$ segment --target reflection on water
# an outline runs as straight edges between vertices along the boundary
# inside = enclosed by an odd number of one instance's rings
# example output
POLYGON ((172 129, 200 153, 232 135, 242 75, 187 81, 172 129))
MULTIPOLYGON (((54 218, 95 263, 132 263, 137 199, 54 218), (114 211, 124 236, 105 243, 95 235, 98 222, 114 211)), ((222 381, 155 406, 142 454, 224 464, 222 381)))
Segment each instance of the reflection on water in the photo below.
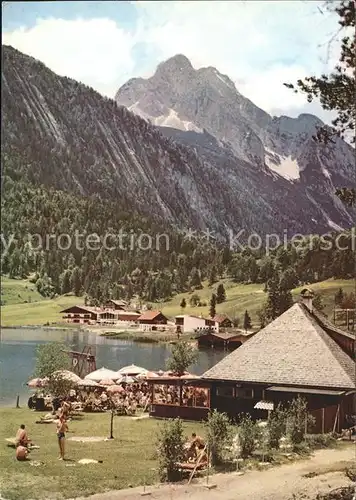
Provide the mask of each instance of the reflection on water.
MULTIPOLYGON (((85 345, 95 346, 97 367, 105 366, 110 369, 117 370, 126 365, 135 364, 151 370, 164 369, 172 347, 168 344, 140 344, 125 340, 114 340, 105 338, 93 333, 88 333, 78 330, 69 330, 29 329, 9 329, 1 331, 0 352, 0 406, 13 405, 16 399, 16 395, 20 393, 20 405, 26 405, 29 391, 25 384, 32 375, 35 367, 37 345, 52 341, 62 342, 70 349, 81 352, 85 345)), ((199 351, 198 363, 190 370, 196 374, 201 374, 222 359, 226 354, 222 351, 210 350, 199 351)))

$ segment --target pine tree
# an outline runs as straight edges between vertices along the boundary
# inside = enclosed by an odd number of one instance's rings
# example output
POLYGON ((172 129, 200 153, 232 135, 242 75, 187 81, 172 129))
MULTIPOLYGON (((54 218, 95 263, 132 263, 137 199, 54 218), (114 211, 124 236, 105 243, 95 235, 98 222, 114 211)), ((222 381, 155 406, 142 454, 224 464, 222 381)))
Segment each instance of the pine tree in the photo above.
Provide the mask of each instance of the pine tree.
POLYGON ((279 316, 283 313, 293 305, 293 300, 292 295, 290 289, 285 288, 282 278, 280 281, 275 275, 267 284, 268 297, 265 309, 266 315, 267 320, 273 320, 279 316))
POLYGON ((210 301, 210 307, 209 311, 211 319, 212 318, 214 318, 216 314, 216 307, 217 299, 215 294, 212 294, 210 301))
POLYGON ((267 283, 267 290, 268 296, 266 306, 266 315, 268 319, 274 320, 279 314, 279 285, 278 281, 274 275, 267 283))
POLYGON ((223 284, 219 284, 217 290, 217 294, 216 301, 218 305, 226 300, 226 294, 225 289, 223 284))
POLYGON ((252 328, 251 318, 247 310, 246 309, 244 316, 244 321, 243 326, 246 332, 252 328))
POLYGON ((325 304, 323 302, 322 297, 320 293, 315 293, 313 300, 313 308, 322 313, 325 308, 325 304))
POLYGON ((82 285, 81 276, 81 272, 79 268, 77 267, 76 266, 73 270, 71 277, 71 286, 73 291, 76 296, 80 296, 82 285))
POLYGON ((71 285, 71 272, 68 268, 61 276, 61 295, 69 293, 72 290, 71 285))
POLYGON ((183 298, 180 303, 180 306, 183 312, 185 310, 187 303, 186 305, 186 301, 185 298, 183 298))
POLYGON ((335 295, 335 305, 340 305, 342 302, 344 298, 344 293, 342 288, 339 288, 335 295))
POLYGON ((201 289, 202 287, 200 273, 196 267, 194 267, 191 272, 190 283, 190 285, 196 289, 201 289))
MULTIPOLYGON (((356 59, 355 54, 356 37, 355 22, 355 0, 342 0, 337 2, 325 2, 326 6, 339 16, 338 23, 339 27, 338 34, 341 40, 339 60, 329 75, 324 74, 319 77, 311 76, 297 81, 297 89, 291 84, 284 84, 296 92, 300 91, 306 94, 308 102, 318 99, 324 109, 334 112, 336 116, 332 122, 333 128, 322 126, 317 131, 316 140, 326 143, 334 142, 331 136, 335 135, 344 138, 349 134, 351 142, 356 143, 355 130, 356 107, 355 100, 355 79, 356 75, 355 68, 356 59)), ((351 206, 356 204, 356 189, 343 187, 336 190, 336 195, 346 204, 351 206)))
POLYGON ((212 286, 217 280, 217 274, 216 267, 214 266, 212 266, 210 270, 209 277, 209 286, 212 286))

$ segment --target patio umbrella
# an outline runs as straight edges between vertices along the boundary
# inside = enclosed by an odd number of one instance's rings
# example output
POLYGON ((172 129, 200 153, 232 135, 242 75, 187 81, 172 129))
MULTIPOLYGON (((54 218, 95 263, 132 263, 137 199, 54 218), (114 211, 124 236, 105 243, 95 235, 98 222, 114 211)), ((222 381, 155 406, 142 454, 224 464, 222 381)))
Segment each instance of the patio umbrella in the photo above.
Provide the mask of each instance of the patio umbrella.
POLYGON ((147 369, 131 364, 133 365, 126 366, 122 368, 117 371, 118 376, 122 375, 126 375, 133 376, 145 373, 147 372, 147 369))
POLYGON ((99 382, 103 380, 109 379, 114 380, 118 378, 118 373, 111 370, 104 367, 103 367, 99 369, 93 372, 92 372, 85 376, 85 379, 93 380, 99 382))
POLYGON ((45 384, 46 386, 47 379, 38 378, 34 378, 27 382, 27 386, 31 388, 37 388, 44 387, 45 384))
POLYGON ((59 370, 53 373, 54 377, 55 376, 63 377, 61 378, 72 381, 74 383, 78 384, 82 379, 77 375, 75 373, 68 370, 59 370))
POLYGON ((148 371, 147 372, 140 374, 137 377, 137 379, 142 379, 140 380, 155 378, 159 376, 156 372, 148 371))
POLYGON ((100 381, 100 384, 104 386, 110 386, 115 384, 115 382, 111 379, 104 379, 100 381))
POLYGON ((112 385, 107 388, 107 393, 111 393, 112 394, 117 393, 121 393, 125 392, 125 390, 122 386, 118 385, 112 385))
POLYGON ((81 387, 100 387, 100 385, 99 383, 89 379, 85 379, 78 382, 78 386, 81 387))
POLYGON ((136 381, 133 377, 125 375, 117 380, 117 384, 121 384, 123 383, 128 384, 135 383, 136 381))

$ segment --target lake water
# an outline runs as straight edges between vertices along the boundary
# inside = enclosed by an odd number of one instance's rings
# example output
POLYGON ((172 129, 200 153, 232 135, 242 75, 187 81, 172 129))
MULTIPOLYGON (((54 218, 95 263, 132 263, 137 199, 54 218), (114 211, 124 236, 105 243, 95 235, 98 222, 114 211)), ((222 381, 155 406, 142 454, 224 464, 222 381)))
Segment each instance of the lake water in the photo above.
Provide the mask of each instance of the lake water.
MULTIPOLYGON (((70 349, 81 352, 85 345, 91 345, 96 347, 96 359, 97 369, 103 366, 113 370, 117 370, 126 365, 135 364, 151 370, 165 369, 166 362, 171 352, 172 346, 168 344, 147 343, 143 344, 122 340, 111 340, 93 333, 69 330, 68 331, 24 328, 25 329, 2 329, 0 340, 0 406, 13 406, 16 401, 16 395, 20 394, 20 405, 25 406, 30 393, 25 383, 32 377, 35 366, 37 345, 53 341, 62 342, 70 349)), ((200 375, 221 360, 227 353, 210 349, 199 352, 198 363, 190 369, 194 373, 200 375)))

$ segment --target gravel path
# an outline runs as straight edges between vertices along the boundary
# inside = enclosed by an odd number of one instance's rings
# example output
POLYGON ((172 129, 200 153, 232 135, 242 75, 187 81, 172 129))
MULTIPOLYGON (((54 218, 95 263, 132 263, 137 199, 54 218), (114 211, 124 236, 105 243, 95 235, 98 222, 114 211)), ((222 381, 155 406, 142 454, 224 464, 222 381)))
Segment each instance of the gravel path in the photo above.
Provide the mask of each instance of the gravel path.
MULTIPOLYGON (((195 480, 189 487, 187 484, 154 486, 145 488, 151 494, 146 497, 153 500, 201 500, 207 497, 212 500, 315 500, 318 493, 326 493, 333 489, 353 484, 340 469, 349 465, 356 463, 356 446, 351 444, 348 448, 319 450, 315 452, 312 458, 262 471, 250 471, 241 476, 235 473, 225 474, 218 474, 210 477, 209 483, 217 486, 213 489, 206 489, 206 480, 195 480), (304 477, 305 474, 316 473, 314 477, 304 477)), ((142 499, 143 487, 116 491, 90 496, 85 500, 137 500, 142 499)))

